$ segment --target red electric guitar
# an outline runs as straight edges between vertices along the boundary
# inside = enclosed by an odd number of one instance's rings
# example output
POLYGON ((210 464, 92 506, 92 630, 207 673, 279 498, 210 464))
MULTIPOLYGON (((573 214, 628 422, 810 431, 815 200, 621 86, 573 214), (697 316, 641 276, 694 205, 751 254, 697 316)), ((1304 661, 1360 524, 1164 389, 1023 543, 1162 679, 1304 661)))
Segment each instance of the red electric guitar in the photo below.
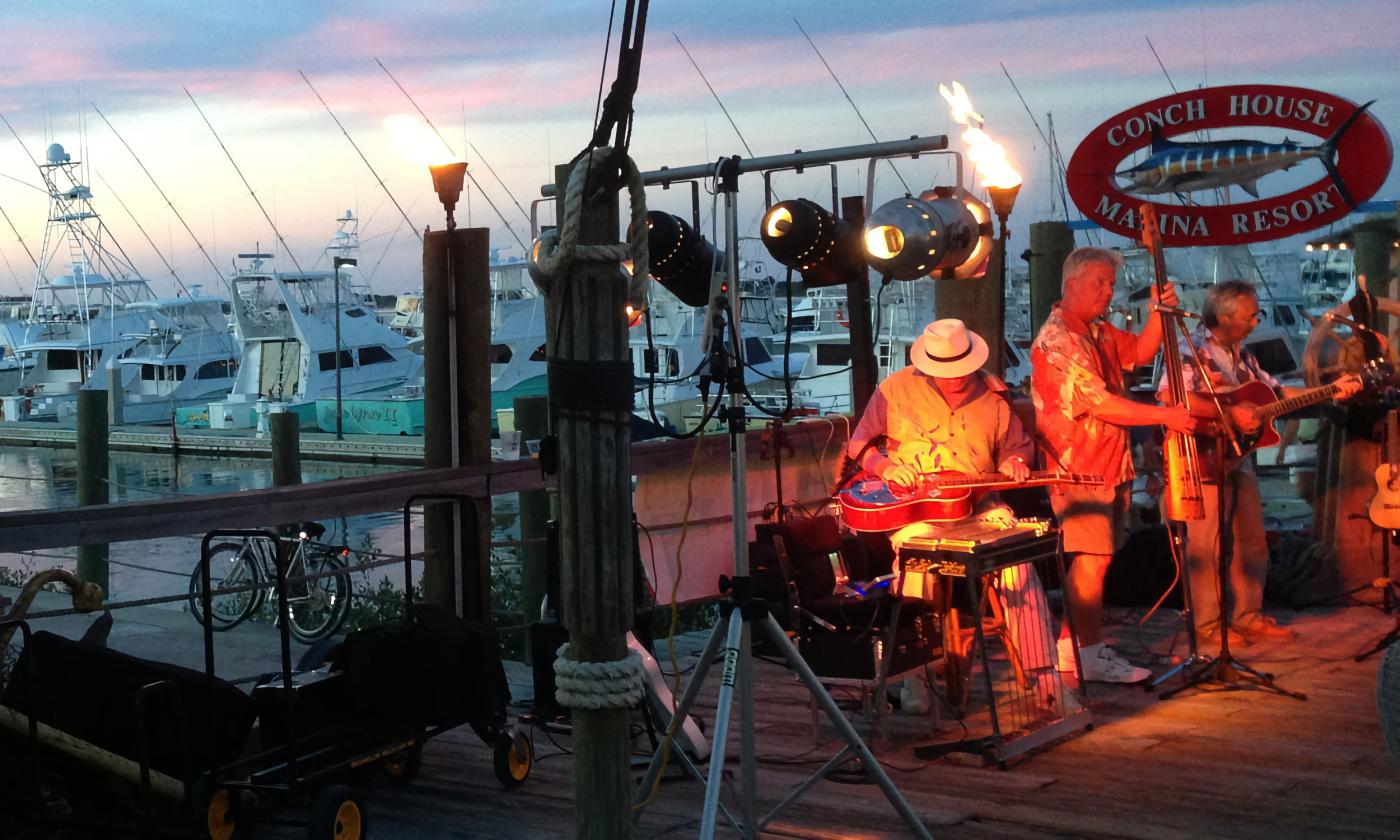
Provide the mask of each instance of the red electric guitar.
POLYGON ((906 491, 896 490, 881 479, 860 480, 838 493, 842 522, 853 531, 880 532, 896 529, 916 522, 948 522, 963 519, 972 513, 974 491, 1039 486, 1054 484, 1102 484, 1102 476, 1052 472, 1034 472, 1025 481, 1016 481, 1002 474, 980 474, 972 475, 946 470, 928 478, 919 488, 906 491))

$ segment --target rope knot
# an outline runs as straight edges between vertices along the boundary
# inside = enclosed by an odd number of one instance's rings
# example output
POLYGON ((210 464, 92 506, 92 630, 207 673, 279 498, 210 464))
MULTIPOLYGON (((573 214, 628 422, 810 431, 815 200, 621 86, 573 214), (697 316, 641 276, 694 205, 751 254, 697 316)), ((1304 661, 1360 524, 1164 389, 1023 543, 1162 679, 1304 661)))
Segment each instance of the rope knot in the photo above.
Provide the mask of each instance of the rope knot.
POLYGON ((644 692, 642 659, 635 651, 629 651, 625 659, 602 662, 587 662, 568 659, 569 644, 565 644, 558 649, 554 663, 556 679, 556 699, 561 705, 572 708, 595 709, 630 708, 641 700, 644 692))
POLYGON ((566 185, 563 216, 557 237, 542 236, 535 262, 540 270, 532 275, 544 294, 548 295, 553 282, 565 276, 574 261, 619 263, 631 258, 632 270, 628 286, 628 302, 636 311, 646 308, 649 265, 647 214, 644 187, 640 172, 629 156, 610 147, 597 147, 576 163, 566 185), (615 174, 619 171, 629 190, 630 214, 626 244, 579 245, 579 224, 585 197, 583 193, 585 183, 603 185, 605 176, 615 174))

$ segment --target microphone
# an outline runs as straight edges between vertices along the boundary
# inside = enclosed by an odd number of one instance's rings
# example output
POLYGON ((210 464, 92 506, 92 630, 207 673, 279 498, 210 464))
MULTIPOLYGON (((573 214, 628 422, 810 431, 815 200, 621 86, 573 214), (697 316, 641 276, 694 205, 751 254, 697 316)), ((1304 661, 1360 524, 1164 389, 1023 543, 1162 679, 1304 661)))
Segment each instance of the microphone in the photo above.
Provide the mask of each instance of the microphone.
POLYGON ((1153 303, 1148 306, 1150 312, 1159 312, 1168 315, 1177 315, 1186 318, 1198 320, 1203 320, 1203 315, 1177 307, 1166 306, 1161 304, 1153 303))

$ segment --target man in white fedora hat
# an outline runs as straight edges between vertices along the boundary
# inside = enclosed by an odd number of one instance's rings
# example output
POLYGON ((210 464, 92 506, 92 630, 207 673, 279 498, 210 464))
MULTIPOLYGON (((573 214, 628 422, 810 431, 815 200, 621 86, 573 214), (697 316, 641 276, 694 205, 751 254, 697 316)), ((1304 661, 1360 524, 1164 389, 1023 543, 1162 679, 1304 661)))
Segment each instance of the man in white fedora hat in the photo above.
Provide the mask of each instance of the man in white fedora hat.
MULTIPOLYGON (((851 436, 847 452, 868 473, 878 476, 897 489, 913 489, 926 477, 945 471, 979 474, 999 472, 1016 481, 1026 480, 1034 446, 1005 394, 1006 386, 999 378, 979 369, 989 357, 986 341, 955 318, 931 322, 910 349, 910 365, 889 375, 879 386, 851 436)), ((1041 582, 1029 566, 1017 565, 1003 571, 1000 590, 1006 607, 1008 625, 1018 645, 1023 666, 1037 677, 1045 704, 1050 707, 1060 687, 1054 667, 1053 639, 1042 629, 1051 626, 1041 582)), ((1013 514, 994 493, 987 493, 975 506, 973 517, 1009 522, 1013 514)), ((919 710, 927 704, 927 690, 920 681, 906 680, 900 696, 903 707, 919 710)), ((890 535, 895 550, 911 537, 936 533, 939 523, 913 523, 890 535)), ((921 597, 924 593, 911 590, 912 581, 901 582, 904 593, 921 597)))

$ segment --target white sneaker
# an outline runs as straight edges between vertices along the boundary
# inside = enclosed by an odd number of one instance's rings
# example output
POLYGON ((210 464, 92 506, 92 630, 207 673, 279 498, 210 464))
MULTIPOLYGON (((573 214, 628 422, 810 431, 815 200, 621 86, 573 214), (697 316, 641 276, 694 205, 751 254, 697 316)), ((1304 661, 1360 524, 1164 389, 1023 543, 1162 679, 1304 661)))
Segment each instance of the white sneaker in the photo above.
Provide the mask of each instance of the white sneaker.
POLYGON ((899 694, 901 711, 908 714, 926 714, 930 711, 931 701, 929 689, 925 680, 921 677, 910 676, 905 678, 902 683, 899 694))
POLYGON ((1080 652, 1083 669, 1083 678, 1087 681, 1132 684, 1148 680, 1152 674, 1148 669, 1135 666, 1125 660, 1117 652, 1100 642, 1096 645, 1081 647, 1080 652))

